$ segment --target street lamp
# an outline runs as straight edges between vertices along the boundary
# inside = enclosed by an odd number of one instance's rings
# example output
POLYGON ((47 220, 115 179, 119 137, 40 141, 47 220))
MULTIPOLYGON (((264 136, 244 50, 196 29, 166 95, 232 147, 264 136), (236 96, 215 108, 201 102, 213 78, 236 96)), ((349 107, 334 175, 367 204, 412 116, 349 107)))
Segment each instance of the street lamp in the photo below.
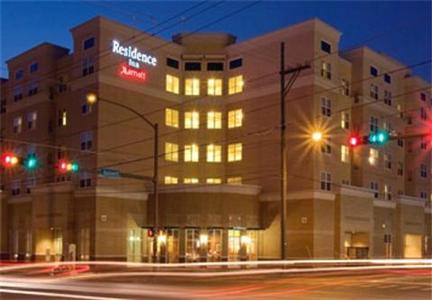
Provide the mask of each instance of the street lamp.
POLYGON ((143 120, 153 129, 154 133, 154 155, 153 153, 154 161, 153 177, 152 180, 153 184, 154 204, 154 229, 155 235, 153 245, 153 254, 156 259, 157 253, 157 245, 159 225, 159 202, 158 179, 158 155, 159 157, 158 148, 159 139, 158 130, 158 123, 153 123, 142 114, 128 106, 124 105, 120 103, 103 98, 98 98, 96 94, 92 93, 88 93, 86 96, 86 100, 89 105, 94 105, 97 101, 101 101, 117 106, 121 107, 136 115, 143 120))
POLYGON ((322 140, 323 136, 322 132, 318 131, 316 131, 312 133, 311 137, 314 142, 320 142, 322 140))

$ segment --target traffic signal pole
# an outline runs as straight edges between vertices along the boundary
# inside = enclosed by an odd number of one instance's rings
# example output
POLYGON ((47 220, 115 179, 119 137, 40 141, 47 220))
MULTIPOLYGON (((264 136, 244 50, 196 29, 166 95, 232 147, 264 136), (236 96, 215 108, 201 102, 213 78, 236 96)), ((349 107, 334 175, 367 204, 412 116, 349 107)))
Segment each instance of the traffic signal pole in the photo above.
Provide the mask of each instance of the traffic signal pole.
POLYGON ((286 209, 287 187, 287 159, 286 136, 286 117, 285 98, 302 70, 310 68, 310 66, 306 64, 291 68, 285 69, 285 43, 281 41, 280 48, 280 124, 280 155, 281 157, 280 164, 280 214, 281 254, 281 259, 286 260, 286 209), (285 76, 289 74, 291 75, 287 82, 285 82, 285 76))

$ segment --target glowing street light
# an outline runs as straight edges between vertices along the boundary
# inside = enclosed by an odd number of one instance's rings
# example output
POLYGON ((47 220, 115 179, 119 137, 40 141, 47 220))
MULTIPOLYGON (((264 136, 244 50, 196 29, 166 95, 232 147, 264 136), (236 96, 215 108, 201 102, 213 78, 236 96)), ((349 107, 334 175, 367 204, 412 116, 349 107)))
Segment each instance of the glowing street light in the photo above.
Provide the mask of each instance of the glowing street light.
POLYGON ((97 102, 97 98, 96 94, 92 93, 88 93, 86 96, 86 100, 88 104, 92 105, 96 103, 97 102))
POLYGON ((323 136, 322 132, 318 131, 316 131, 312 133, 311 137, 314 142, 320 142, 322 140, 323 136))

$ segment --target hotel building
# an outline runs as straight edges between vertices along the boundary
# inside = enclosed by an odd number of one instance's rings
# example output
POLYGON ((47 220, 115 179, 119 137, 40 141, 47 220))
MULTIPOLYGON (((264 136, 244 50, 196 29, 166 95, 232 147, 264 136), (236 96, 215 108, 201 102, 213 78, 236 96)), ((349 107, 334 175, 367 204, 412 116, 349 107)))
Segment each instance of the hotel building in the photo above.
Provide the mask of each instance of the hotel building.
POLYGON ((1 80, 1 153, 15 153, 21 162, 13 166, 4 165, 1 170, 1 253, 3 258, 19 260, 102 260, 149 261, 154 260, 153 233, 155 205, 153 193, 153 130, 146 122, 124 107, 133 109, 158 125, 159 166, 158 170, 159 194, 158 224, 161 230, 157 237, 156 258, 165 262, 276 259, 281 258, 280 213, 280 42, 285 41, 285 60, 288 67, 309 62, 310 68, 301 72, 286 98, 287 143, 286 258, 366 258, 431 257, 431 142, 425 134, 431 108, 431 84, 411 74, 411 70, 388 56, 365 47, 339 52, 340 32, 322 21, 314 19, 238 43, 235 36, 224 33, 180 33, 168 41, 103 17, 96 17, 71 29, 73 50, 45 42, 8 60, 9 79, 1 80), (363 145, 349 148, 347 141, 352 132, 366 135, 381 130, 389 131, 391 140, 383 146, 363 145), (29 157, 37 158, 35 168, 22 167, 29 157), (80 170, 67 171, 68 162, 78 163, 80 170), (323 133, 318 142, 310 138, 313 132, 323 133), (89 93, 98 99, 93 105, 87 102, 89 93))

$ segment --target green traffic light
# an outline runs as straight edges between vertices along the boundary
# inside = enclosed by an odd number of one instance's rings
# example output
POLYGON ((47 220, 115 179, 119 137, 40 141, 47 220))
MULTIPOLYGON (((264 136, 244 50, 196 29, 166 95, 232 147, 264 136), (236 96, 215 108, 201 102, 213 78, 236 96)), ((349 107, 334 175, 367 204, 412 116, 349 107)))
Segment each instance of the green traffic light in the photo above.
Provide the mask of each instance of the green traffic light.
POLYGON ((73 162, 71 166, 71 171, 75 173, 76 172, 78 172, 79 168, 79 167, 78 163, 74 162, 73 162))
POLYGON ((25 161, 24 163, 24 167, 28 170, 33 170, 37 168, 38 166, 38 159, 34 156, 28 156, 25 161))
POLYGON ((383 145, 388 142, 389 138, 389 133, 386 131, 379 131, 379 132, 372 134, 369 137, 369 141, 372 145, 373 144, 383 145))

